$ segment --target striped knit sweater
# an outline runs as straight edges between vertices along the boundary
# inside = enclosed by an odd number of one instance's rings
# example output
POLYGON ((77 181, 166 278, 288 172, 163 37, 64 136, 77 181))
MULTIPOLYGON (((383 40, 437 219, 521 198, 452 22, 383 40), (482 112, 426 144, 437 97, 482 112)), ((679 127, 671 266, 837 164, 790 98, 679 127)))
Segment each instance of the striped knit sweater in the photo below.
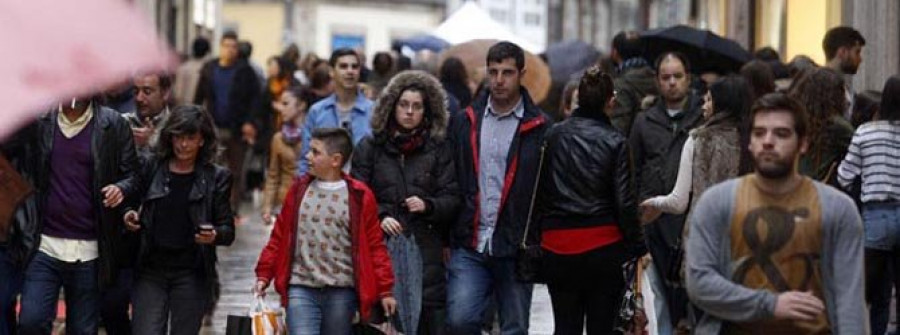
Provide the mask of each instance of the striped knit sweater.
POLYGON ((842 187, 848 190, 855 178, 861 176, 862 188, 861 197, 862 203, 888 201, 900 201, 900 122, 888 121, 874 121, 862 125, 856 130, 846 156, 840 165, 838 171, 838 180, 842 187))

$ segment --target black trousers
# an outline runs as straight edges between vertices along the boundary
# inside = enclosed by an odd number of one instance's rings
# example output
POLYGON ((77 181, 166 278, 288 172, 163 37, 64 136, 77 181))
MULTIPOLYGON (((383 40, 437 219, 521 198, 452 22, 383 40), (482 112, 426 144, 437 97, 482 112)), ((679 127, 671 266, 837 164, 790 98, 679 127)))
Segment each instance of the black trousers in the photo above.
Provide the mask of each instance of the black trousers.
POLYGON ((892 283, 900 293, 900 281, 896 275, 897 272, 900 267, 900 249, 889 250, 882 250, 867 248, 865 249, 866 293, 866 299, 870 306, 869 310, 871 331, 872 334, 884 334, 888 327, 890 320, 890 309, 892 294, 892 283))
POLYGON ((108 334, 112 334, 131 335, 131 322, 128 314, 131 301, 131 295, 133 283, 133 269, 127 268, 118 270, 118 276, 114 285, 106 289, 103 293, 101 311, 101 317, 102 323, 108 334))
POLYGON ((134 334, 160 335, 166 333, 166 324, 170 323, 171 334, 195 335, 199 333, 205 313, 207 309, 211 290, 207 279, 202 276, 200 270, 189 269, 185 270, 174 270, 155 268, 141 268, 135 277, 134 290, 133 318, 132 325, 134 334))
POLYGON ((581 335, 586 331, 590 335, 603 335, 613 333, 614 325, 623 297, 625 286, 622 265, 627 259, 628 255, 622 241, 577 255, 562 255, 544 250, 543 270, 547 275, 547 283, 551 299, 554 317, 555 335, 581 335))

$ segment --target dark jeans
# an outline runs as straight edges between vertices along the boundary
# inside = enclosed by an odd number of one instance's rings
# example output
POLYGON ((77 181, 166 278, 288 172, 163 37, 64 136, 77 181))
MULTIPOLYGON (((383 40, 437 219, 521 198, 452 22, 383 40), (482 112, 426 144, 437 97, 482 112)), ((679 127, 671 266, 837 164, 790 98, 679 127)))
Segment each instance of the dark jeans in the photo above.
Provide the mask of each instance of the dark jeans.
POLYGON ((613 333, 614 324, 624 293, 625 285, 622 266, 628 255, 623 243, 617 243, 575 255, 563 255, 544 250, 543 267, 547 274, 547 283, 552 303, 554 319, 555 335, 579 335, 584 333, 586 322, 588 335, 613 333))
POLYGON ((866 299, 870 306, 870 322, 872 334, 884 334, 889 324, 892 282, 900 291, 900 281, 895 274, 900 270, 900 239, 898 235, 900 231, 900 203, 868 203, 863 205, 862 217, 864 222, 865 242, 866 299))
POLYGON ((21 287, 21 281, 22 275, 21 271, 12 260, 7 252, 7 247, 0 245, 0 335, 6 335, 15 334, 16 318, 15 309, 16 299, 21 287))
POLYGON ((39 251, 26 268, 22 290, 19 334, 23 335, 36 334, 50 334, 53 322, 56 317, 57 305, 61 288, 64 289, 66 308, 66 328, 67 334, 97 334, 98 330, 100 295, 97 274, 98 260, 68 263, 53 258, 39 251))
POLYGON ((201 271, 192 269, 182 270, 174 270, 159 268, 141 268, 135 277, 133 296, 133 313, 132 330, 134 334, 144 334, 157 335, 165 333, 167 323, 171 323, 171 334, 198 334, 201 327, 210 295, 211 289, 206 279, 199 275, 201 271))
POLYGON ((421 335, 442 335, 447 333, 446 328, 446 308, 442 307, 438 308, 428 307, 423 307, 419 318, 418 331, 417 333, 421 335))
POLYGON ((870 318, 871 334, 877 334, 881 335, 885 334, 889 323, 890 315, 890 306, 892 295, 892 285, 898 288, 898 292, 900 292, 900 281, 891 273, 900 267, 900 250, 897 249, 890 251, 866 248, 865 253, 866 289, 866 299, 870 306, 869 314, 870 318))
POLYGON ((447 321, 450 335, 480 335, 485 310, 491 299, 496 294, 502 335, 524 335, 528 332, 532 291, 532 285, 515 280, 515 257, 502 258, 489 256, 464 248, 452 249, 449 266, 447 321))
POLYGON ((117 279, 114 284, 106 289, 103 293, 101 312, 101 317, 104 327, 108 334, 125 335, 131 334, 131 324, 128 312, 131 301, 131 297, 133 282, 133 268, 119 269, 117 279))

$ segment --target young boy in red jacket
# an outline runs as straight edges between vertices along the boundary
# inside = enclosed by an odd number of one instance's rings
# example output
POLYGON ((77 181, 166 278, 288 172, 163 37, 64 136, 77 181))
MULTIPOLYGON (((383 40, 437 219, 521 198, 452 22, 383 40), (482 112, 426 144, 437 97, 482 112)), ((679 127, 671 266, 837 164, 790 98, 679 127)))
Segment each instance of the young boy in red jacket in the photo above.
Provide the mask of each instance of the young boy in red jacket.
POLYGON ((268 243, 262 251, 256 269, 258 280, 253 290, 263 295, 271 280, 275 280, 275 290, 280 294, 282 304, 287 310, 287 326, 290 334, 350 334, 354 316, 358 310, 362 321, 369 320, 373 308, 379 301, 385 313, 390 316, 396 309, 396 301, 392 296, 393 274, 389 257, 379 224, 377 204, 374 195, 367 186, 343 173, 341 169, 352 153, 352 141, 346 130, 339 128, 321 128, 313 132, 308 155, 309 169, 307 174, 296 179, 287 194, 268 243))

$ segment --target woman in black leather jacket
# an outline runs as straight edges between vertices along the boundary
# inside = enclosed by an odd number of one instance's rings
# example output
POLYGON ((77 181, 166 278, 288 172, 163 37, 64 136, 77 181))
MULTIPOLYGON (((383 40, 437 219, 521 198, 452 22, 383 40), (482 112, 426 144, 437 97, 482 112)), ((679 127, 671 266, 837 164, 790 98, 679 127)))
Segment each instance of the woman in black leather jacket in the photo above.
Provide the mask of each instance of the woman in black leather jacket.
POLYGON ((555 322, 555 334, 582 334, 587 322, 587 334, 608 334, 612 332, 625 287, 622 264, 629 259, 644 253, 629 163, 626 137, 612 126, 609 116, 615 103, 612 78, 595 66, 587 71, 580 81, 578 91, 578 107, 569 119, 558 124, 547 132, 543 166, 538 192, 536 208, 541 228, 541 245, 545 255, 542 269, 551 297, 555 322))
POLYGON ((372 188, 378 203, 379 215, 391 255, 395 277, 404 279, 394 283, 394 295, 398 302, 398 311, 404 334, 443 334, 446 297, 446 273, 442 259, 442 251, 449 221, 453 220, 460 200, 456 190, 457 186, 451 148, 445 138, 448 119, 445 93, 436 78, 422 71, 405 71, 395 76, 383 91, 375 106, 372 118, 372 135, 362 140, 353 155, 352 175, 372 188))
POLYGON ((182 106, 175 109, 161 131, 158 153, 131 182, 136 192, 127 196, 132 207, 141 209, 125 212, 126 229, 141 234, 133 294, 133 318, 132 325, 134 334, 163 334, 168 322, 171 334, 197 334, 218 289, 215 246, 230 245, 235 237, 233 214, 229 201, 231 190, 231 176, 228 170, 212 163, 218 150, 212 119, 200 106, 182 106))

